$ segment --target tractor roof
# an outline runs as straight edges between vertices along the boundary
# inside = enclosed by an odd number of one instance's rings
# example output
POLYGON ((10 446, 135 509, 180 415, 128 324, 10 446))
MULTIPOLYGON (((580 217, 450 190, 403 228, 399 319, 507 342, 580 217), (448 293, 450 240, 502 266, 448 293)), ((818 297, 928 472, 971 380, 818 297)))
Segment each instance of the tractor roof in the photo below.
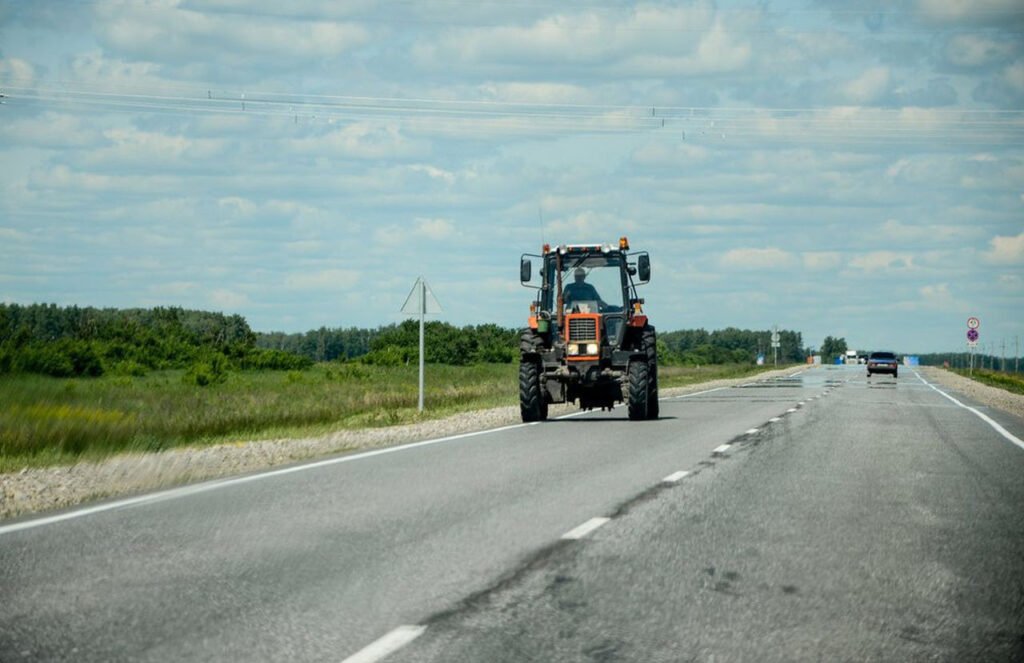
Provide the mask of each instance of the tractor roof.
POLYGON ((577 254, 582 253, 592 253, 596 252, 609 253, 629 250, 629 243, 627 237, 621 237, 617 246, 608 243, 602 244, 597 243, 587 244, 563 244, 553 248, 546 243, 543 248, 545 255, 556 251, 564 254, 571 253, 577 254))

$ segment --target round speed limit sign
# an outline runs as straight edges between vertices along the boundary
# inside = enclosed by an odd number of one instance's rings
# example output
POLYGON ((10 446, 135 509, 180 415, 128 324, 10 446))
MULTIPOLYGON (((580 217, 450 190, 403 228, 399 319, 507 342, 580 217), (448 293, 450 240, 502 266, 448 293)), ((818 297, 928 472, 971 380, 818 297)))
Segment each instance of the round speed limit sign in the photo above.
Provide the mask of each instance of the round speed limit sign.
POLYGON ((968 328, 973 330, 974 329, 978 329, 980 326, 980 320, 975 317, 970 317, 967 321, 968 328))

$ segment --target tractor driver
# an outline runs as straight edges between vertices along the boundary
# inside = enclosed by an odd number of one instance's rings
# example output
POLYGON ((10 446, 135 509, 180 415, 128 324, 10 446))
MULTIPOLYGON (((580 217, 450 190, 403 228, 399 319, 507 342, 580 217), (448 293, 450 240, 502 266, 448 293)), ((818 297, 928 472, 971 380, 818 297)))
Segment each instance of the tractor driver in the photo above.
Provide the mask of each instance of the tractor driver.
POLYGON ((567 308, 571 307, 574 303, 582 301, 592 301, 597 302, 600 310, 607 308, 607 304, 601 299, 595 287, 591 284, 585 281, 586 275, 586 271, 581 267, 577 267, 574 271, 574 282, 567 285, 564 290, 563 295, 563 303, 567 308))

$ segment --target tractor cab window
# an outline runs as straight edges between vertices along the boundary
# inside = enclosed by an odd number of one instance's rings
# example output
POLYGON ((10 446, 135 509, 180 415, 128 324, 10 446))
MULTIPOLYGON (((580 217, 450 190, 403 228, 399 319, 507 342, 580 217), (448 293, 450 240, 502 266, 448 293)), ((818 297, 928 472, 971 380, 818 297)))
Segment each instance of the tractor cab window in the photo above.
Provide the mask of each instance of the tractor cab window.
MULTIPOLYGON (((624 293, 623 274, 620 257, 598 254, 582 256, 567 256, 563 259, 562 270, 563 304, 565 312, 598 313, 615 313, 624 311, 624 293)), ((553 273, 555 268, 553 260, 549 268, 553 273)), ((550 283, 557 283, 556 279, 552 278, 550 283)))

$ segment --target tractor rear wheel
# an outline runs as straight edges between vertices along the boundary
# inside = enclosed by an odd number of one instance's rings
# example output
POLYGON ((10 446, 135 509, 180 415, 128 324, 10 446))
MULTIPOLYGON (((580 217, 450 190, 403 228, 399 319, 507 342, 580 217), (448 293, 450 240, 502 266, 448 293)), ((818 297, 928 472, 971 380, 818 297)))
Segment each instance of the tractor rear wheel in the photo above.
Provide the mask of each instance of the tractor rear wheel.
POLYGON ((642 420, 649 418, 649 400, 650 390, 648 364, 643 361, 634 361, 629 364, 628 373, 628 415, 630 420, 642 420))
POLYGON ((642 339, 643 347, 648 359, 648 404, 647 419, 658 419, 660 413, 658 385, 657 348, 656 333, 653 326, 648 325, 644 328, 642 339))
POLYGON ((540 367, 538 363, 531 361, 522 361, 519 367, 519 387, 522 422, 542 421, 547 419, 548 413, 548 405, 541 388, 540 373, 540 367))

